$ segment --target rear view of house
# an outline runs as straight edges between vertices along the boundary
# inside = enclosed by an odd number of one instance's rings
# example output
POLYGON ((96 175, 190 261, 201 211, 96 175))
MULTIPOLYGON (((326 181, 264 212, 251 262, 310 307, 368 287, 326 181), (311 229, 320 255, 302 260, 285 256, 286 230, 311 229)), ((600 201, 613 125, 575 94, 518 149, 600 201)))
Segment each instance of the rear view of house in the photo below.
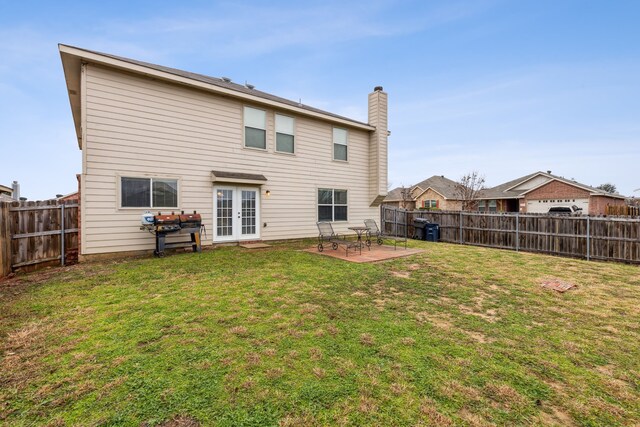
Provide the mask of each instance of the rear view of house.
POLYGON ((346 232, 349 226, 362 224, 365 219, 379 217, 378 206, 387 194, 387 94, 378 86, 368 97, 368 123, 364 123, 262 92, 249 85, 239 85, 225 78, 216 78, 73 47, 59 45, 82 162, 80 201, 81 211, 81 256, 154 249, 154 237, 139 230, 142 212, 199 211, 208 230, 202 244, 309 237, 317 234, 316 221, 332 221, 337 232, 346 232))

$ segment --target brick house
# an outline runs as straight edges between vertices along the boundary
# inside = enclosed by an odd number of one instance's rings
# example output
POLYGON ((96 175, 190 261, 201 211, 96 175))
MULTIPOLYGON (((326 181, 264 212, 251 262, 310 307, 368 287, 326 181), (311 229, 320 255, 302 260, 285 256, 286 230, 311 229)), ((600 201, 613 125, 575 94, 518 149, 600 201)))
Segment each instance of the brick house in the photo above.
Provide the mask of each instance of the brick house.
POLYGON ((435 175, 410 187, 406 188, 399 187, 391 190, 383 202, 384 204, 399 207, 406 209, 429 209, 452 210, 461 210, 462 203, 457 194, 456 189, 457 183, 441 175, 435 175))
POLYGON ((478 197, 478 210, 492 212, 547 213, 551 207, 562 206, 570 206, 574 205, 582 209, 583 214, 596 215, 606 215, 607 206, 622 206, 626 204, 624 195, 612 194, 596 188, 554 175, 549 172, 535 172, 492 188, 481 191, 478 197))

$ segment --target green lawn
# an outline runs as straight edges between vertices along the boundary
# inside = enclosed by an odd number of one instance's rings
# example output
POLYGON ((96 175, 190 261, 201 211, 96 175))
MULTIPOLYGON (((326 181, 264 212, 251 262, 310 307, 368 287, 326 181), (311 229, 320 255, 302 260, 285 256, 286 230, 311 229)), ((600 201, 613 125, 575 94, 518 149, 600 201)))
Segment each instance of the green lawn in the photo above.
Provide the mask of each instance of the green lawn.
POLYGON ((636 425, 640 422, 640 269, 636 266, 592 262, 446 244, 412 242, 412 246, 425 248, 425 253, 376 264, 355 264, 300 251, 314 242, 276 244, 269 250, 251 251, 229 246, 195 254, 88 264, 21 277, 0 285, 0 425, 154 425, 177 426, 214 425, 271 425, 294 426, 335 425, 636 425), (578 288, 563 294, 541 288, 542 281, 556 278, 578 284, 578 288))

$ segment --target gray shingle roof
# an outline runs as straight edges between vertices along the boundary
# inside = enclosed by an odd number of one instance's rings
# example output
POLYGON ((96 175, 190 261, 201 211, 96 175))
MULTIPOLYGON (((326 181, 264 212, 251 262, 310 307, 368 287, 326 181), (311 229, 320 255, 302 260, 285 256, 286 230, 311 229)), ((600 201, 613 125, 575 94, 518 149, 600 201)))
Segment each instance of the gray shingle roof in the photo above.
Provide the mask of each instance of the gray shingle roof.
POLYGON ((418 183, 411 188, 418 186, 423 190, 428 190, 426 189, 431 188, 446 198, 455 200, 459 197, 456 191, 457 182, 447 178, 442 175, 435 175, 418 183))
POLYGON ((532 178, 537 175, 543 175, 551 179, 555 179, 570 185, 575 185, 583 188, 593 193, 609 196, 610 197, 623 198, 624 196, 617 194, 613 194, 597 188, 580 183, 576 181, 559 176, 540 171, 538 171, 533 173, 499 185, 494 187, 485 189, 479 192, 477 199, 495 199, 518 198, 524 193, 530 190, 514 191, 508 189, 532 178))
MULTIPOLYGON (((407 191, 419 186, 424 191, 431 188, 439 193, 448 199, 457 199, 456 191, 455 190, 457 183, 441 175, 435 175, 412 186, 406 187, 407 191)), ((394 201, 402 201, 401 186, 389 191, 387 196, 384 200, 385 202, 394 201)))
POLYGON ((403 188, 404 187, 398 187, 389 191, 387 195, 383 201, 385 202, 396 201, 403 201, 401 192, 403 188))
POLYGON ((159 71, 224 88, 265 99, 296 107, 313 112, 322 114, 345 120, 361 125, 368 125, 368 123, 358 121, 306 105, 302 104, 298 102, 273 95, 256 89, 252 89, 247 86, 223 80, 223 79, 164 66, 110 54, 100 52, 73 46, 68 46, 76 49, 114 59, 132 64, 149 68, 159 71))

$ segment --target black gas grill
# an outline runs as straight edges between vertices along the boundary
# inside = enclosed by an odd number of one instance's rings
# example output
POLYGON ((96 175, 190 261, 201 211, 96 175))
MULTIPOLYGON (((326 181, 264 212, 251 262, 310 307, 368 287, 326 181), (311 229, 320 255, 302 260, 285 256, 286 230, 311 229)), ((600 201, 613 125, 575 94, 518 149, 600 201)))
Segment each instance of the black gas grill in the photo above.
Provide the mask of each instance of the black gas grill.
POLYGON ((173 212, 170 214, 165 214, 159 213, 153 217, 153 224, 144 224, 141 228, 147 230, 155 235, 156 247, 154 254, 159 257, 165 256, 165 249, 172 248, 187 247, 191 246, 194 252, 201 252, 201 234, 202 222, 201 215, 194 211, 193 214, 185 214, 183 210, 180 215, 173 212), (185 235, 190 234, 190 240, 186 241, 172 242, 167 242, 165 237, 175 235, 185 235))

